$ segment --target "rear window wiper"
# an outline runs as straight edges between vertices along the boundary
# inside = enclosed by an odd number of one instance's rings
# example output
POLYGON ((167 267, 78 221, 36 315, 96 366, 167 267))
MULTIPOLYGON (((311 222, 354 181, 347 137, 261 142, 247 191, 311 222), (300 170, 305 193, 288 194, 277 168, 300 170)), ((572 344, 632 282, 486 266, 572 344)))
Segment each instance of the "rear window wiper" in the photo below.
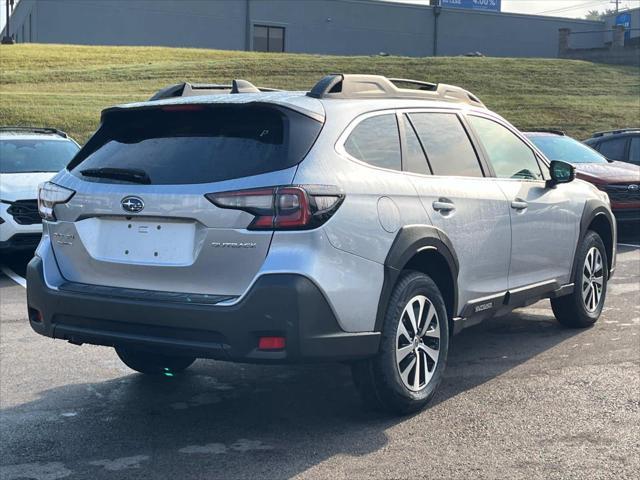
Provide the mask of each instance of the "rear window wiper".
POLYGON ((134 183, 147 184, 151 184, 151 179, 145 171, 137 169, 113 168, 106 167, 104 168, 92 168, 81 170, 80 172, 83 176, 99 178, 106 178, 118 180, 127 181, 134 183))

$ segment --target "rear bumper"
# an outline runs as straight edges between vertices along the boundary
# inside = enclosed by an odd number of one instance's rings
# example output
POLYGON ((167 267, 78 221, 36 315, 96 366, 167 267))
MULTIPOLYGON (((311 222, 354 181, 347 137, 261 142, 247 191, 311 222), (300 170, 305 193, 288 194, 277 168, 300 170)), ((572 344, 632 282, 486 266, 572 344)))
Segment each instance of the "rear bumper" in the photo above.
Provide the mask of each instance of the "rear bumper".
POLYGON ((36 255, 28 265, 27 272, 29 319, 32 328, 39 334, 80 344, 84 343, 111 346, 122 345, 163 351, 170 353, 225 360, 253 362, 292 363, 311 361, 336 361, 362 359, 375 354, 378 349, 380 334, 375 332, 349 333, 342 331, 326 299, 316 285, 304 276, 292 274, 274 274, 261 276, 240 303, 227 306, 199 304, 131 298, 102 291, 100 295, 53 288, 45 284, 42 259, 36 255), (285 336, 286 348, 278 351, 258 351, 258 339, 262 336, 285 336))

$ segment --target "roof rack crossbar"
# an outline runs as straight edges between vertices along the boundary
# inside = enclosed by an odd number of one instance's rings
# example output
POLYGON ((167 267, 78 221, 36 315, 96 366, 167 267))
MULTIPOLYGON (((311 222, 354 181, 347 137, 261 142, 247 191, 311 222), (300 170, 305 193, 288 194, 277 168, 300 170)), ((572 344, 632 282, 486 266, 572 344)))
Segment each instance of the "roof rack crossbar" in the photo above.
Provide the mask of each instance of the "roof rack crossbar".
POLYGON ((51 127, 25 126, 1 126, 0 131, 5 132, 18 131, 22 132, 45 133, 54 134, 66 138, 68 137, 67 133, 58 129, 51 127))
POLYGON ((459 87, 445 84, 437 84, 409 79, 387 78, 383 76, 373 75, 330 74, 324 77, 306 94, 311 97, 316 98, 370 99, 375 98, 415 99, 448 101, 464 103, 475 106, 484 107, 484 105, 477 96, 459 87), (400 88, 395 84, 403 84, 412 85, 419 88, 400 88))
POLYGON ((257 87, 245 80, 238 79, 234 79, 231 85, 225 84, 194 84, 187 82, 168 86, 155 93, 148 101, 179 97, 202 95, 212 95, 225 94, 248 93, 269 92, 282 91, 277 89, 264 87, 257 87))

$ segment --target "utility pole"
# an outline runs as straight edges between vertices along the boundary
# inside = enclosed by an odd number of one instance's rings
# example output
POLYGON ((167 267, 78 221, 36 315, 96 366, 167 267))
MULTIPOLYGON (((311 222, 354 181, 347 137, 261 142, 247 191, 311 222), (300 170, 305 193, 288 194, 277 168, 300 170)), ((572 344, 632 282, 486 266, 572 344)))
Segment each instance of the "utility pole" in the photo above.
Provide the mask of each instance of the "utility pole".
POLYGON ((619 4, 620 0, 615 0, 612 2, 610 3, 615 3, 615 10, 616 14, 619 13, 619 4))
POLYGON ((10 6, 13 7, 13 0, 5 0, 6 12, 6 23, 5 34, 0 43, 5 44, 13 44, 15 43, 10 33, 10 6))

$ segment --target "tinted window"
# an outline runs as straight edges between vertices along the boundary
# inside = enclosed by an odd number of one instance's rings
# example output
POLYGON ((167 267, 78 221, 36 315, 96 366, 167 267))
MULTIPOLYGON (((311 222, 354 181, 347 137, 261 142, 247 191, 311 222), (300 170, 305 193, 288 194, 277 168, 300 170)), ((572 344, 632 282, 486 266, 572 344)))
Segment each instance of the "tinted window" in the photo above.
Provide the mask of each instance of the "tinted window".
POLYGON ((424 152, 413 127, 404 114, 403 119, 406 144, 406 151, 407 157, 404 163, 404 170, 415 173, 424 174, 430 174, 429 169, 424 152))
POLYGON ((640 137, 633 137, 631 140, 629 157, 629 161, 636 164, 640 164, 640 137))
MULTIPOLYGON (((73 174, 82 176, 81 170, 99 168, 142 169, 150 178, 152 184, 186 184, 214 182, 264 173, 291 167, 302 160, 319 134, 321 123, 290 110, 262 106, 230 105, 207 107, 196 105, 175 105, 152 109, 115 111, 107 113, 99 130, 70 165, 73 174)), ((82 177, 89 181, 115 182, 113 180, 82 177)))
POLYGON ((478 159, 464 128, 456 115, 447 113, 416 113, 409 115, 424 148, 430 165, 434 175, 465 176, 479 177, 483 175, 478 159))
POLYGON ((0 143, 0 173, 54 172, 64 169, 77 152, 79 148, 76 144, 70 141, 52 140, 2 139, 0 143))
POLYGON ((401 157, 398 128, 395 113, 370 117, 359 123, 351 133, 344 145, 345 150, 353 157, 378 167, 397 170, 401 170, 401 157))
POLYGON ((255 25, 254 28, 253 47, 255 51, 272 52, 284 52, 284 45, 285 27, 278 27, 259 25, 255 25))
POLYGON ((254 26, 254 30, 253 47, 255 51, 265 52, 269 51, 268 48, 268 27, 264 26, 259 26, 254 26))
POLYGON ((625 153, 627 138, 623 137, 621 138, 613 139, 604 141, 600 143, 598 150, 607 158, 613 160, 625 160, 625 153))
POLYGON ((576 140, 569 137, 556 135, 546 135, 532 134, 527 136, 545 155, 549 160, 559 160, 571 163, 607 163, 607 160, 600 154, 591 148, 576 140))
POLYGON ((284 28, 278 27, 269 27, 269 52, 284 52, 284 28))
POLYGON ((534 153, 522 140, 505 127, 496 122, 485 118, 474 116, 468 116, 469 120, 481 141, 487 153, 490 162, 498 178, 542 179, 541 171, 534 153))

